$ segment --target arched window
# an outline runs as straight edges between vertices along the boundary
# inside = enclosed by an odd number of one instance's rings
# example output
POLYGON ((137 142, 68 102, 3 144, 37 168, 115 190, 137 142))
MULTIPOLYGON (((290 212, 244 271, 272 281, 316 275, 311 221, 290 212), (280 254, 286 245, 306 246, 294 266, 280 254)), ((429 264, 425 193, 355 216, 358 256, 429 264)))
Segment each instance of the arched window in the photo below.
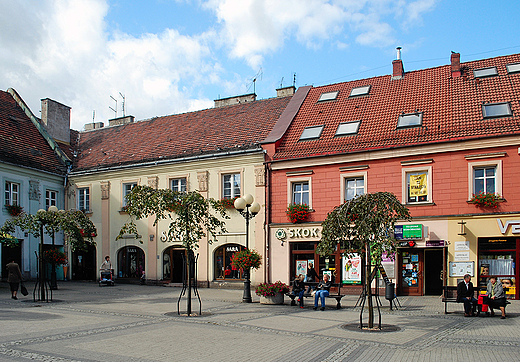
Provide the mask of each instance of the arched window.
POLYGON ((244 247, 240 245, 236 244, 227 244, 218 248, 215 252, 215 258, 214 262, 215 270, 214 278, 222 280, 223 279, 242 279, 242 273, 231 265, 231 259, 235 253, 240 251, 244 249, 244 247))
POLYGON ((145 255, 144 251, 140 248, 136 246, 127 246, 120 249, 118 253, 117 278, 141 278, 142 274, 145 270, 145 255))

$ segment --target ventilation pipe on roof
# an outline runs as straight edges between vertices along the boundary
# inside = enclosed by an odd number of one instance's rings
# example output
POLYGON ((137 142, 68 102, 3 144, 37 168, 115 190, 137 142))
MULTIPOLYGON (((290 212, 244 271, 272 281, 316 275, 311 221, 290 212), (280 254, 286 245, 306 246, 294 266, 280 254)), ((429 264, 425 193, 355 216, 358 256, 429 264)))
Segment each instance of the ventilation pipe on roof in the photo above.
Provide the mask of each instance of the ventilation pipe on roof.
POLYGON ((457 78, 461 76, 460 56, 460 53, 457 53, 452 51, 451 58, 451 70, 452 78, 457 78))
POLYGON ((404 75, 404 69, 403 64, 401 58, 401 47, 396 47, 397 53, 397 59, 392 62, 393 66, 393 74, 391 79, 394 80, 401 79, 404 75))

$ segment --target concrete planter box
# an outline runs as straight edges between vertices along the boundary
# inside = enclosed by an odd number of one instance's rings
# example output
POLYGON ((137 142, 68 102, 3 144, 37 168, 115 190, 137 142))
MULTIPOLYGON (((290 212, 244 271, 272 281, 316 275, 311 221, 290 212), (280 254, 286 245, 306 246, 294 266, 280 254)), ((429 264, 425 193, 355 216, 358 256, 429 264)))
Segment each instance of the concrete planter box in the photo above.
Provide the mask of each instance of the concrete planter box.
POLYGON ((267 304, 271 305, 276 304, 283 304, 284 302, 284 295, 281 293, 277 293, 273 296, 269 296, 263 297, 265 296, 260 296, 260 304, 267 304))

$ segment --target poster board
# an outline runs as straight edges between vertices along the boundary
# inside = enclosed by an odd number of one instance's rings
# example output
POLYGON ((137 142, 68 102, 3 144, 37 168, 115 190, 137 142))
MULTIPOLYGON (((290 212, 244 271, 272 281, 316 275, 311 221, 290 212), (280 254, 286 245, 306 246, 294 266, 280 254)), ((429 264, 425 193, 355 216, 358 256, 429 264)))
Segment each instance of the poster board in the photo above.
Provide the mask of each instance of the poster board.
POLYGON ((303 274, 305 277, 307 272, 308 261, 306 260, 297 260, 296 263, 296 276, 300 275, 298 274, 303 274))
POLYGON ((344 256, 342 259, 342 284, 361 284, 362 264, 361 260, 361 256, 357 254, 353 254, 352 257, 344 256))
POLYGON ((468 274, 472 277, 474 277, 474 267, 475 263, 474 261, 464 262, 456 262, 450 261, 449 264, 449 277, 462 277, 466 274, 468 274))

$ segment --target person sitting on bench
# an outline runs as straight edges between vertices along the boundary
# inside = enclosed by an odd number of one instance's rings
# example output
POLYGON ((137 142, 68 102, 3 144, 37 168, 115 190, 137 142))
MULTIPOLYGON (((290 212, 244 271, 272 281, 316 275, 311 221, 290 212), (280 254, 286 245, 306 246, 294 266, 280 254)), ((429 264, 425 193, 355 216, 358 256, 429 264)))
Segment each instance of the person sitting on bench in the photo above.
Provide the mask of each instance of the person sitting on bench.
POLYGON ((460 282, 457 286, 457 303, 464 303, 465 317, 470 317, 475 315, 475 311, 477 304, 477 299, 474 298, 474 288, 471 282, 471 276, 468 274, 464 275, 464 280, 460 282))
POLYGON ((323 275, 323 280, 319 282, 319 283, 316 289, 315 298, 314 308, 312 309, 316 310, 318 306, 318 299, 321 299, 321 311, 325 310, 325 297, 329 296, 329 291, 331 286, 330 277, 327 273, 323 275))
POLYGON ((304 308, 304 297, 305 287, 304 278, 303 274, 299 274, 297 278, 293 281, 293 286, 292 290, 293 294, 297 295, 300 308, 304 308))
POLYGON ((489 306, 491 316, 494 316, 493 308, 499 308, 502 314, 500 319, 505 319, 505 309, 506 301, 505 294, 502 283, 498 280, 496 276, 490 276, 489 281, 487 285, 487 294, 488 298, 484 298, 489 306))

